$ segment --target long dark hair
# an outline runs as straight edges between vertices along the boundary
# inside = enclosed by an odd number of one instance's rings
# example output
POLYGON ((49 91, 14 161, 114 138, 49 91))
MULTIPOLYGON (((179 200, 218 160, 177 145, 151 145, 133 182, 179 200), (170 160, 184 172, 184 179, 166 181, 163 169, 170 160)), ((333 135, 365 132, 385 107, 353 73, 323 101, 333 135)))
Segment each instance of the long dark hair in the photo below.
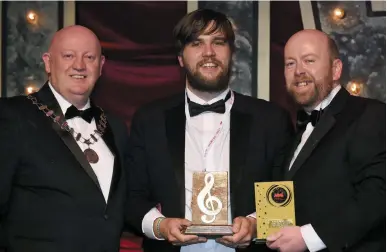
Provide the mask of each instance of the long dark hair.
POLYGON ((186 45, 191 42, 197 39, 201 35, 207 35, 212 34, 218 31, 223 33, 232 51, 234 50, 234 44, 235 36, 232 25, 228 18, 222 13, 213 10, 207 9, 199 9, 184 16, 178 23, 175 27, 173 33, 175 40, 175 44, 178 54, 180 54, 186 45), (208 30, 205 32, 206 28, 208 30))

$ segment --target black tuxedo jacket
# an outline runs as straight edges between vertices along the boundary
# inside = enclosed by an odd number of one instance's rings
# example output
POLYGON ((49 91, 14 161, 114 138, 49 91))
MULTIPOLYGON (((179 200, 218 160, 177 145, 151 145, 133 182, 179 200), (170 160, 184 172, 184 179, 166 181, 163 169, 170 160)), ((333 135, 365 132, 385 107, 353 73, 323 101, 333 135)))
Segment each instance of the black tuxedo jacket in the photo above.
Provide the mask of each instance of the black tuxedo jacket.
MULTIPOLYGON (((103 139, 115 156, 114 170, 108 202, 106 204, 96 176, 76 142, 68 132, 64 131, 24 96, 0 99, 0 222, 4 230, 7 251, 20 252, 113 252, 119 251, 119 241, 123 224, 124 202, 126 194, 123 160, 127 136, 127 131, 125 125, 108 114, 108 127, 103 139)), ((62 115, 61 110, 47 83, 41 90, 33 95, 43 104, 54 110, 57 115, 62 115)))
POLYGON ((294 162, 290 170, 289 165, 295 149, 299 142, 300 134, 295 142, 287 163, 278 175, 281 179, 294 181, 295 193, 296 223, 300 226, 310 223, 327 247, 326 251, 338 252, 343 251, 363 252, 374 251, 385 251, 385 236, 386 196, 385 191, 386 161, 385 150, 386 130, 385 126, 386 120, 385 104, 374 100, 351 96, 343 87, 327 108, 294 162))
MULTIPOLYGON (((129 204, 133 206, 128 213, 129 222, 140 232, 142 231, 141 223, 145 214, 159 203, 161 207, 161 213, 167 217, 185 218, 185 177, 184 173, 185 127, 186 123, 184 94, 180 94, 171 98, 153 103, 140 109, 135 115, 132 124, 129 147, 131 171, 129 175, 129 204)), ((286 151, 285 146, 294 131, 287 113, 271 103, 235 93, 235 100, 231 111, 230 148, 230 182, 232 218, 239 216, 247 216, 255 211, 254 182, 271 180, 272 175, 272 167, 281 167, 286 151)), ((179 251, 181 247, 175 247, 164 241, 153 240, 145 238, 143 243, 144 251, 179 251)))

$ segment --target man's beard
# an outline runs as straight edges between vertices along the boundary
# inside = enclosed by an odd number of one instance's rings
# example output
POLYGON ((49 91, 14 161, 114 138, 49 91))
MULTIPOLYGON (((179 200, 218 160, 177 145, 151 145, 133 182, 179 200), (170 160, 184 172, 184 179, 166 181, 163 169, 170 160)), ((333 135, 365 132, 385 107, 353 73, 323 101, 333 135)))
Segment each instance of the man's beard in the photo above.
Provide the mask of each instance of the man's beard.
MULTIPOLYGON (((306 94, 302 95, 299 94, 293 90, 288 90, 288 91, 290 95, 293 99, 295 103, 303 107, 308 107, 314 104, 317 100, 319 95, 319 91, 316 85, 314 83, 313 90, 310 92, 306 94)), ((308 84, 311 85, 313 84, 308 84)))
POLYGON ((185 68, 186 73, 188 82, 193 89, 203 92, 207 92, 211 93, 223 91, 223 90, 227 89, 228 85, 229 85, 230 73, 230 68, 222 68, 226 70, 225 71, 221 71, 219 75, 214 79, 209 79, 204 76, 198 71, 194 72, 190 69, 189 68, 185 68))
POLYGON ((294 89, 287 89, 290 95, 297 104, 303 107, 312 107, 316 106, 324 99, 329 95, 333 88, 333 83, 329 80, 331 80, 333 75, 329 74, 321 79, 316 80, 313 76, 308 75, 302 78, 298 78, 293 81, 292 86, 295 85, 295 82, 309 81, 313 82, 307 85, 313 85, 313 86, 311 91, 302 95, 298 94, 294 89))

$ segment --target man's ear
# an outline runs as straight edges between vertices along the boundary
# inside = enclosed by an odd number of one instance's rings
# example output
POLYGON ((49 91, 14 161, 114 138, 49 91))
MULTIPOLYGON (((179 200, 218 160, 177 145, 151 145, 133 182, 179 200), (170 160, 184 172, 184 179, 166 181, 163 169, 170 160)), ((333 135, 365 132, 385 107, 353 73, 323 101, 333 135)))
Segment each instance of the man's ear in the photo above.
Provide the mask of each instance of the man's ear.
POLYGON ((181 55, 178 56, 179 65, 182 67, 184 67, 183 59, 181 55))
POLYGON ((106 60, 104 55, 101 55, 100 70, 100 75, 101 77, 103 67, 105 63, 105 59, 106 60))
POLYGON ((47 52, 43 54, 42 57, 42 58, 44 62, 45 67, 45 71, 48 73, 50 73, 50 53, 47 52))
POLYGON ((340 79, 342 72, 343 63, 342 62, 340 59, 335 59, 332 64, 332 75, 333 81, 336 81, 340 79))

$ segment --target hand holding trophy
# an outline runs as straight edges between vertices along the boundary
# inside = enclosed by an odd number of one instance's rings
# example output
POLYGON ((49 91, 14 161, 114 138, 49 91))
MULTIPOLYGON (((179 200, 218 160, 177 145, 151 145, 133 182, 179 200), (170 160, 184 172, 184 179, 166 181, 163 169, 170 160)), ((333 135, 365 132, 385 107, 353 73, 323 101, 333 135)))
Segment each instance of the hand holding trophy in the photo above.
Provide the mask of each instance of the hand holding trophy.
POLYGON ((187 227, 191 225, 191 222, 186 219, 178 218, 159 218, 155 220, 154 227, 154 232, 158 239, 165 239, 174 245, 179 246, 184 246, 193 244, 198 243, 202 243, 208 240, 204 237, 199 237, 196 235, 186 235, 181 232, 187 227))
POLYGON ((192 208, 192 225, 188 226, 184 233, 186 235, 195 235, 199 237, 205 237, 210 239, 214 239, 225 246, 235 248, 237 247, 242 248, 247 247, 250 243, 256 228, 256 223, 255 218, 249 217, 236 217, 233 221, 233 225, 228 225, 228 208, 229 204, 228 199, 228 172, 197 172, 193 174, 193 194, 191 206, 192 208))

